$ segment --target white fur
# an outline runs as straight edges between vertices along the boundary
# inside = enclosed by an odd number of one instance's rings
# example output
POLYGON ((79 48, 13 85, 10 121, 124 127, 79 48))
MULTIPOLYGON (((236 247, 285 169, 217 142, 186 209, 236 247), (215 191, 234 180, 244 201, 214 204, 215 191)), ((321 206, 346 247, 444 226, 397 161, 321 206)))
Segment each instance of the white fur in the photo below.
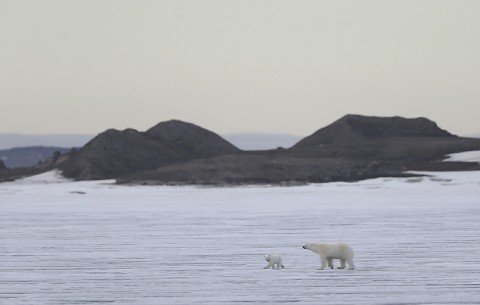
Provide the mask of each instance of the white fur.
POLYGON ((267 262, 267 265, 262 269, 270 269, 268 268, 277 269, 283 269, 284 267, 284 265, 282 263, 282 259, 281 255, 277 254, 273 254, 269 255, 265 255, 264 257, 267 262))
POLYGON ((321 267, 318 269, 322 270, 326 267, 327 261, 329 268, 333 269, 333 259, 339 259, 341 265, 338 269, 345 269, 345 263, 349 264, 349 269, 353 270, 355 267, 353 260, 354 256, 354 252, 352 248, 348 245, 344 243, 332 244, 325 244, 309 243, 305 245, 304 244, 303 248, 319 254, 321 262, 321 267))

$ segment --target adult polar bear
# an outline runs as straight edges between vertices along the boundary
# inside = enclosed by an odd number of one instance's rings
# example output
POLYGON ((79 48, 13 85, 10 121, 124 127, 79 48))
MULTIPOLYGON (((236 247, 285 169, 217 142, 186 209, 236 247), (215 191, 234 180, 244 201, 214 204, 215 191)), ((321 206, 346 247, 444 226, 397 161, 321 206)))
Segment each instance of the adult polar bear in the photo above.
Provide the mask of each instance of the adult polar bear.
POLYGON ((348 263, 350 271, 351 269, 352 271, 355 267, 353 260, 354 256, 354 252, 352 248, 348 245, 344 243, 330 244, 310 243, 303 245, 303 249, 307 249, 320 255, 321 265, 320 270, 322 270, 326 267, 327 261, 329 268, 333 269, 333 259, 339 259, 341 265, 337 269, 344 269, 346 265, 344 263, 348 263))

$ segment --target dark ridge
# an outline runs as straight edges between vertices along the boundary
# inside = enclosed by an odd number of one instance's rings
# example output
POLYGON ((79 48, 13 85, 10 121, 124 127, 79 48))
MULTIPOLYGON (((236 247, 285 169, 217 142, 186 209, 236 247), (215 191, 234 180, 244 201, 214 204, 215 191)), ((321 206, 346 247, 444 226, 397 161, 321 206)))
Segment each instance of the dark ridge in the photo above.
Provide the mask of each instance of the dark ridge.
POLYGON ((357 115, 349 115, 344 118, 347 124, 349 124, 353 129, 357 129, 367 137, 386 137, 390 136, 399 137, 453 137, 453 135, 446 131, 438 127, 436 123, 425 118, 415 118, 409 119, 396 116, 397 117, 369 117, 357 115))
POLYGON ((347 115, 328 126, 319 130, 310 136, 305 138, 292 147, 295 148, 301 148, 337 144, 349 144, 394 137, 432 137, 436 138, 449 137, 456 137, 445 130, 439 128, 436 123, 425 118, 420 118, 408 119, 400 117, 372 117, 356 115, 347 115))

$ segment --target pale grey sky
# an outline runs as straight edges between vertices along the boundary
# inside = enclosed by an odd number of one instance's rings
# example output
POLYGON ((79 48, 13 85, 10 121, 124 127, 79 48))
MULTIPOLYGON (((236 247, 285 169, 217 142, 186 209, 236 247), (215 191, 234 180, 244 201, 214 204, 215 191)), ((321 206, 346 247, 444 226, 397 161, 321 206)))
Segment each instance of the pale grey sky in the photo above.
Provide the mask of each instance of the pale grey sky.
POLYGON ((460 135, 480 132, 480 1, 451 0, 351 1, 212 0, 194 1, 85 0, 79 1, 57 0, 0 0, 0 132, 96 134, 109 128, 145 130, 159 122, 175 118, 196 124, 221 134, 241 132, 283 133, 307 135, 348 113, 383 116, 428 117, 447 130, 460 135))

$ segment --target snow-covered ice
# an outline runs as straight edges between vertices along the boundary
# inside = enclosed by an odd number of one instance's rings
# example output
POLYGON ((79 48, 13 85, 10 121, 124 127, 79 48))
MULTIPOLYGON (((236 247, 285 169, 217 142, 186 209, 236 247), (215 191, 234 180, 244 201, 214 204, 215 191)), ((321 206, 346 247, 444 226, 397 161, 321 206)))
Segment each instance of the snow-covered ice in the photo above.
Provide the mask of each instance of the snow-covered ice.
POLYGON ((48 175, 18 182, 0 184, 0 304, 232 304, 236 303, 273 304, 480 304, 480 172, 451 172, 416 178, 381 178, 352 183, 333 183, 292 187, 241 187, 219 188, 143 186, 139 187, 114 185, 113 181, 77 182, 62 180, 53 183, 48 175), (316 270, 320 264, 318 256, 300 247, 307 242, 330 242, 341 241, 349 243, 356 251, 355 270, 316 270), (281 270, 264 270, 264 254, 281 253, 285 267, 281 270))
POLYGON ((457 153, 448 155, 448 158, 444 161, 457 161, 476 162, 480 162, 480 151, 466 151, 468 152, 457 153))

